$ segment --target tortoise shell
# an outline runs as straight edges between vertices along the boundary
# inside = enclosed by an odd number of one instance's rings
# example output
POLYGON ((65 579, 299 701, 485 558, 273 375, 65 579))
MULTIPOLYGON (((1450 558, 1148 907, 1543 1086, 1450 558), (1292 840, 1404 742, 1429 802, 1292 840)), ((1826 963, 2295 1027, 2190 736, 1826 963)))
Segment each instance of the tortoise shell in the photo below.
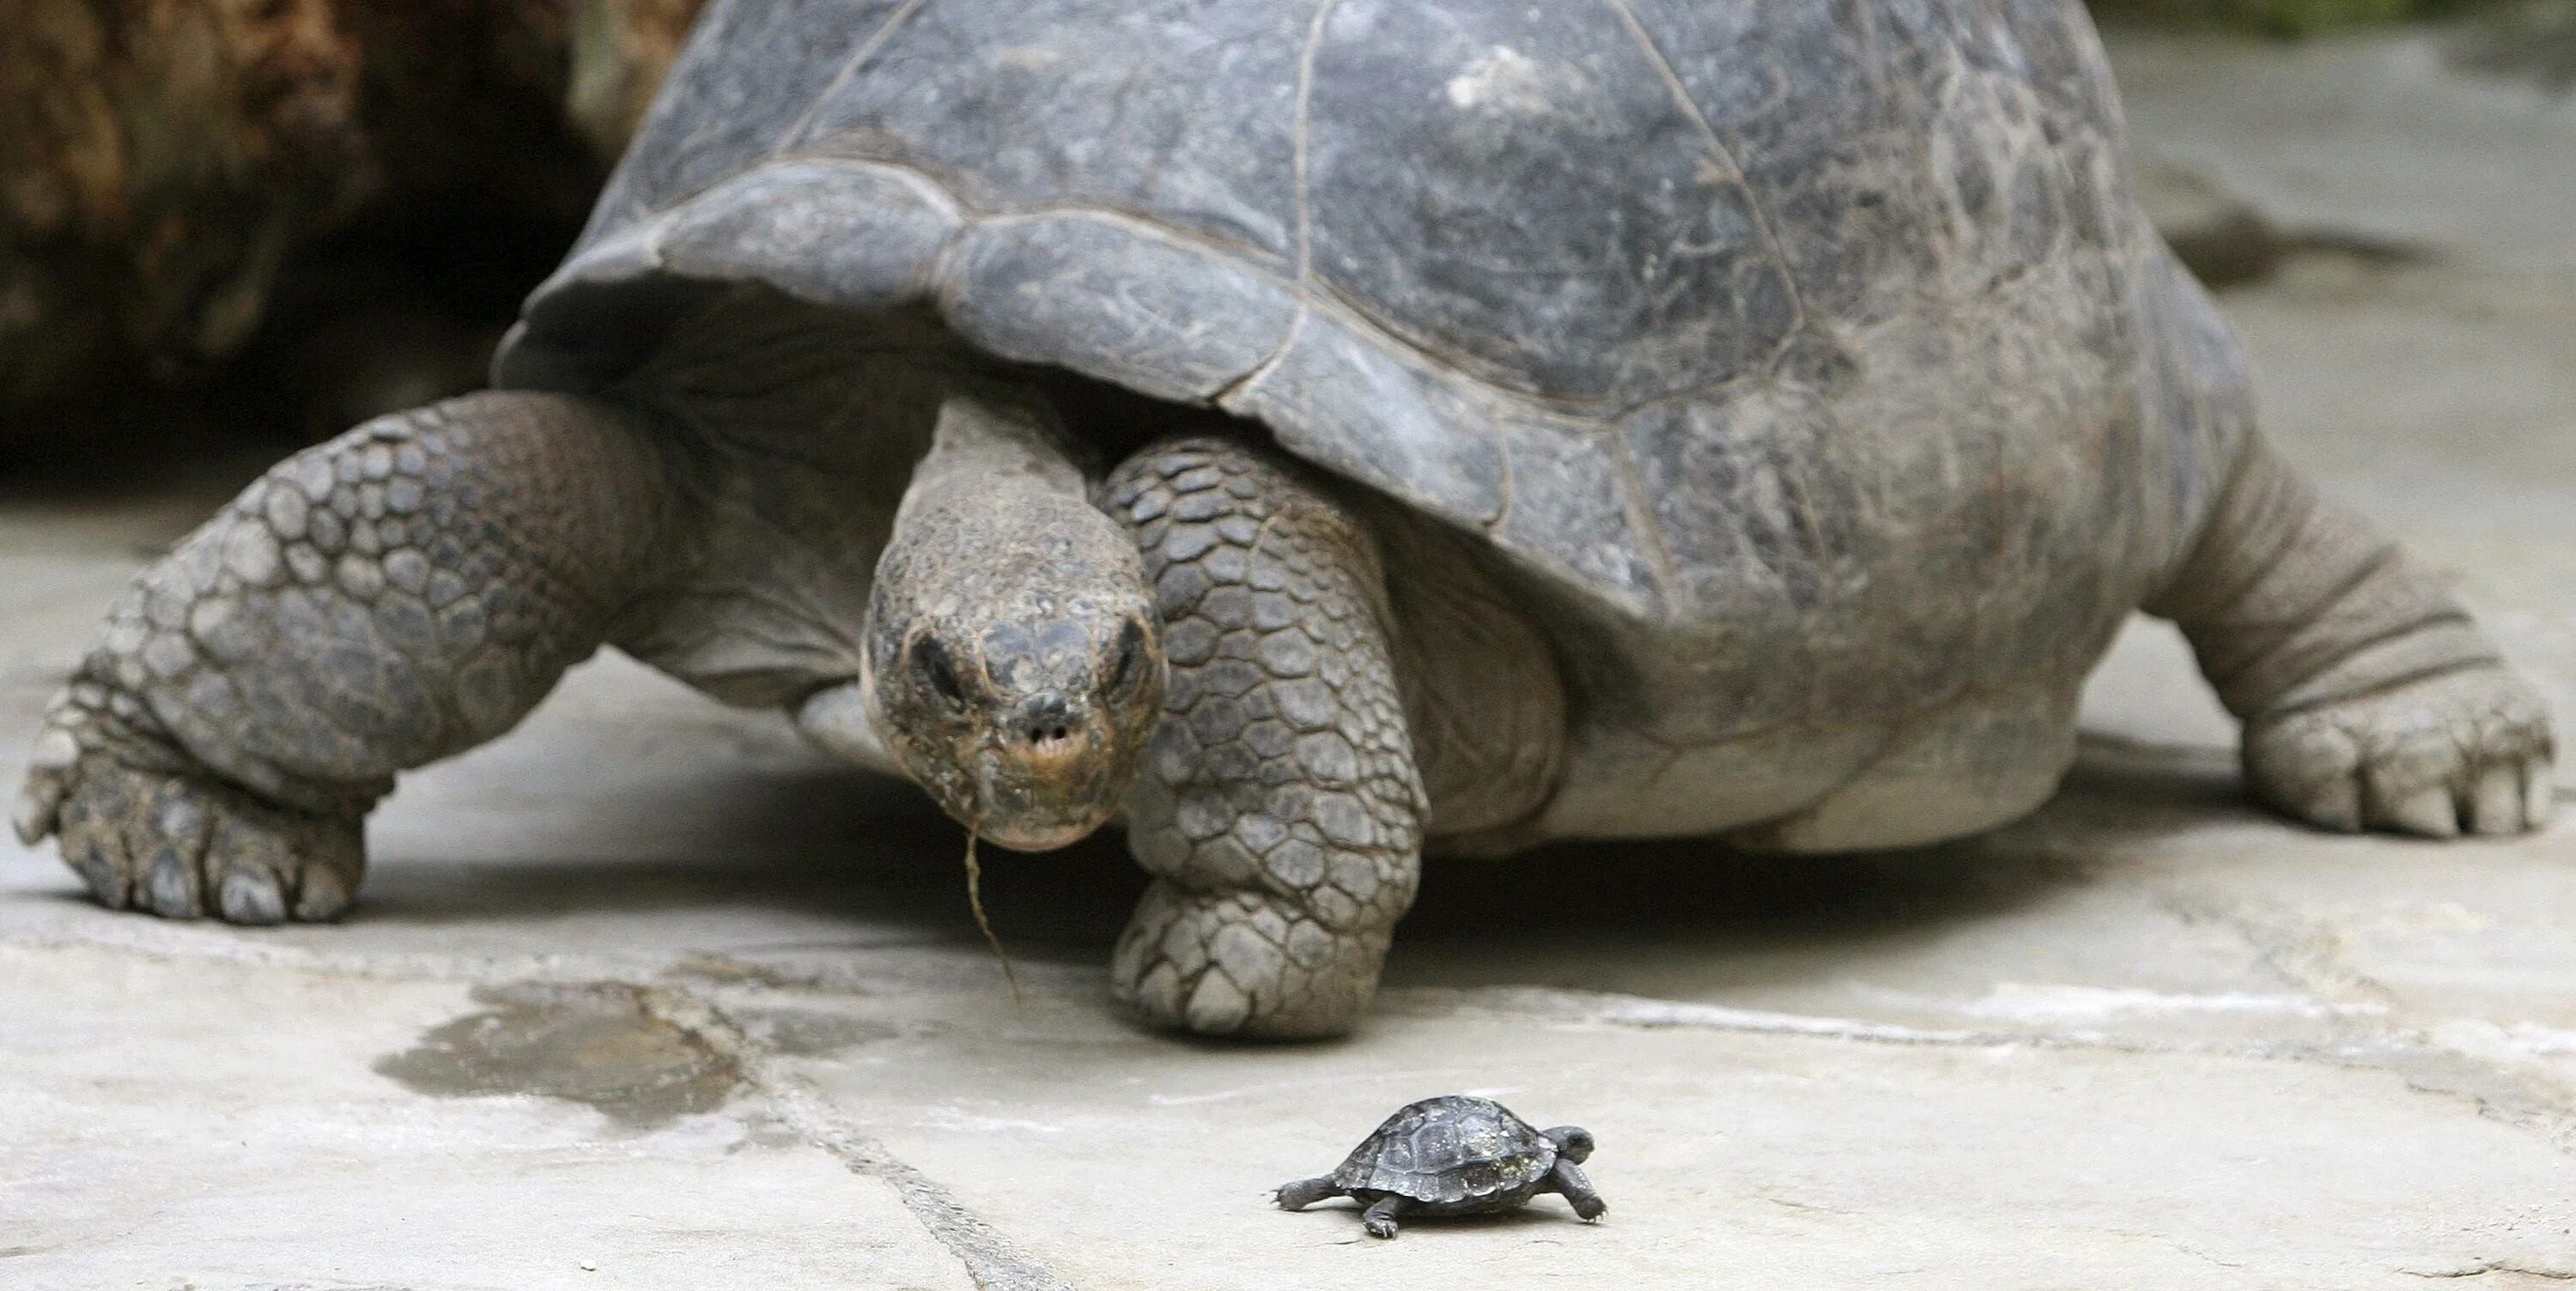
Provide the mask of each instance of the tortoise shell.
POLYGON ((1975 802, 2037 801, 2072 761, 2075 696, 2134 608, 2179 565, 2253 423, 2243 357, 2213 305, 2160 243, 2127 186, 2111 75, 2081 0, 1583 0, 713 0, 565 265, 534 293, 494 366, 498 385, 614 396, 660 366, 730 369, 731 356, 692 353, 713 302, 785 296, 856 328, 927 324, 979 356, 1260 425, 1279 449, 1479 542, 1547 633, 1583 701, 1584 725, 1540 832, 1553 836, 1711 833, 1788 819, 1762 846, 1891 845, 1995 822, 1976 815, 1903 837, 1796 824, 1940 710, 1976 764, 1975 802))
POLYGON ((1292 453, 1482 536, 1573 604, 1612 619, 1745 630, 1755 609, 1808 616, 1823 602, 1887 588, 1886 623, 1802 626, 1798 639, 1921 637, 1922 586, 1998 588, 2116 619, 2134 604, 2132 582, 2098 567, 2148 565, 2185 535, 2162 531, 2177 417, 2215 365, 2204 308, 2182 300, 2118 172, 2119 124, 2104 59, 2077 0, 1696 4, 1525 4, 1512 0, 1040 0, 926 5, 906 0, 719 0, 708 7, 569 260, 535 295, 496 364, 499 384, 595 392, 641 361, 693 302, 746 283, 855 313, 926 309, 979 350, 1262 421, 1292 453), (1970 500, 2024 523, 2009 542, 1957 522, 1970 500), (2009 506, 1946 481, 1965 472, 2016 482, 2009 506))
POLYGON ((1398 1194, 1424 1203, 1452 1205, 1528 1191, 1549 1177, 1558 1157, 1556 1146, 1536 1129, 1491 1099, 1453 1095, 1420 1100, 1396 1111, 1347 1157, 1332 1176, 1336 1185, 1355 1194, 1367 1192, 1398 1194))

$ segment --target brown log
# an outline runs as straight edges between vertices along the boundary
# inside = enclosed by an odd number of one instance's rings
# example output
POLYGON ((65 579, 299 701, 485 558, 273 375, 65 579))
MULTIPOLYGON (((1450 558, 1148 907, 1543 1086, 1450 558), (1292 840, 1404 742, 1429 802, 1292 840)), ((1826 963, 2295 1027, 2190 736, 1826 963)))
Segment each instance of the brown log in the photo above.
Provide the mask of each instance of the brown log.
POLYGON ((166 383, 198 377, 238 353, 260 323, 283 265, 318 238, 438 191, 537 219, 576 219, 675 53, 699 0, 0 0, 0 439, 24 418, 7 415, 132 372, 166 383))

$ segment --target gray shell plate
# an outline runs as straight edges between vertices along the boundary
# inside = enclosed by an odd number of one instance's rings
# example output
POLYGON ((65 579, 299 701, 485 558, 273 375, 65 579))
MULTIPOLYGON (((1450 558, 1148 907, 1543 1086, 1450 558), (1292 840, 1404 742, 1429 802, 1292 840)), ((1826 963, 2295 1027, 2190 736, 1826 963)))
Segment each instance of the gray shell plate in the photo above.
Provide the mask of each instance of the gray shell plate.
POLYGON ((2117 110, 2094 36, 2077 0, 1754 0, 1717 6, 1684 0, 718 0, 707 12, 569 260, 533 297, 495 366, 501 385, 595 391, 645 358, 672 316, 720 286, 749 281, 852 311, 927 307, 983 349, 1263 420, 1290 451, 1475 532, 1592 616, 1770 639, 1887 639, 1914 628, 1919 579, 1871 579, 1908 563, 1946 585, 2011 586, 2045 602, 2082 583, 2080 613, 2124 613, 2135 581, 2110 565, 2157 566, 2186 541, 2193 446, 2163 444, 2234 364, 2227 336, 2145 230, 2119 178, 2117 110), (1957 471, 2003 472, 2025 492, 2026 533, 1954 535, 1953 507, 1920 497, 1957 471))
POLYGON ((1426 1203, 1452 1205, 1527 1191, 1547 1178, 1558 1157, 1553 1143, 1499 1104, 1487 1099, 1453 1095, 1421 1100, 1397 1111, 1351 1153, 1333 1175, 1334 1184, 1352 1192, 1369 1191, 1399 1194, 1426 1203))

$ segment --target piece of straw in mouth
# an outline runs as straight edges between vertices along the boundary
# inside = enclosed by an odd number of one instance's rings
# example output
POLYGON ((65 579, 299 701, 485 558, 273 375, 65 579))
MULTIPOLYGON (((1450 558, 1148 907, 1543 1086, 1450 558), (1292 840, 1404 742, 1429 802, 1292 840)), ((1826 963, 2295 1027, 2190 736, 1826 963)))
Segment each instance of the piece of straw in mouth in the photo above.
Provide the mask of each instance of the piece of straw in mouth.
POLYGON ((1025 1003, 1011 963, 988 919, 980 900, 980 869, 976 848, 979 832, 970 827, 965 857, 968 895, 973 916, 1000 963, 1011 992, 1015 1007, 1025 1003))

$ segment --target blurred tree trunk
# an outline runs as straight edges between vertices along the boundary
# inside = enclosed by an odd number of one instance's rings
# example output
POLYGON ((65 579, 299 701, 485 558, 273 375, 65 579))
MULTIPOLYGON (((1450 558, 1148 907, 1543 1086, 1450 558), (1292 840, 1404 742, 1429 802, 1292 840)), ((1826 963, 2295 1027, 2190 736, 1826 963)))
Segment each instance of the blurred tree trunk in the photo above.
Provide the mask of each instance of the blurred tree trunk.
POLYGON ((0 438, 13 428, 8 413, 103 381, 185 381, 236 353, 255 330, 287 258, 318 236, 432 193, 470 193, 472 201, 540 220, 576 221, 680 44, 699 0, 0 0, 0 438))

